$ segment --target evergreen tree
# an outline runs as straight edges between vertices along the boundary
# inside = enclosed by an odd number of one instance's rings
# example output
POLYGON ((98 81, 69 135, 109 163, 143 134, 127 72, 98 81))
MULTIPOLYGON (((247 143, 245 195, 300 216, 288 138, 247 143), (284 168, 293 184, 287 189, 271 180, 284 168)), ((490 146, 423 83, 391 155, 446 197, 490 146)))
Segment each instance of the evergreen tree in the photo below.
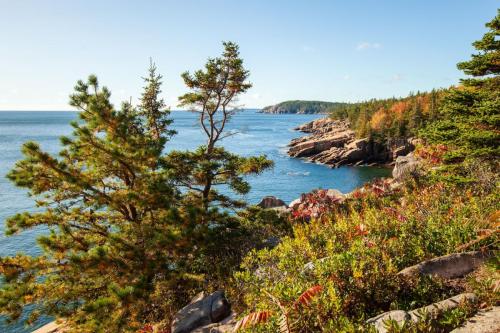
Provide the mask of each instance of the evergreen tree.
POLYGON ((225 130, 226 126, 232 115, 237 111, 234 104, 238 96, 248 90, 252 86, 247 80, 249 73, 243 66, 243 62, 239 55, 239 50, 237 44, 230 42, 224 42, 224 51, 221 57, 208 60, 204 70, 198 70, 191 74, 187 72, 183 73, 182 77, 186 85, 191 91, 179 97, 180 105, 188 107, 199 115, 199 123, 207 139, 207 143, 193 152, 174 151, 169 156, 170 167, 177 171, 175 178, 180 186, 186 187, 190 194, 189 199, 195 206, 201 207, 203 223, 213 222, 219 215, 217 207, 230 208, 240 208, 244 206, 243 202, 229 198, 218 191, 216 187, 227 186, 237 194, 247 194, 250 188, 244 177, 253 174, 258 174, 268 168, 272 167, 273 163, 264 156, 250 157, 243 157, 230 153, 218 144, 225 138, 234 134, 225 130))
POLYGON ((110 103, 110 90, 100 86, 95 76, 90 76, 87 82, 78 81, 70 104, 80 110, 78 122, 73 122, 74 131, 72 137, 61 137, 63 148, 57 157, 46 153, 35 142, 27 142, 22 149, 24 157, 7 176, 18 186, 26 188, 37 200, 39 211, 18 213, 6 220, 7 233, 12 235, 41 225, 49 230, 37 240, 43 251, 42 256, 32 257, 22 254, 0 258, 0 272, 4 279, 0 291, 0 312, 18 320, 24 305, 33 304, 37 306, 28 321, 33 321, 41 313, 65 318, 75 332, 120 332, 140 328, 144 321, 162 318, 185 302, 185 294, 190 282, 190 266, 195 258, 194 249, 205 240, 203 230, 197 230, 192 212, 185 208, 179 209, 181 194, 176 188, 169 169, 162 162, 162 152, 172 133, 169 129, 169 113, 160 97, 160 77, 152 63, 139 108, 125 102, 119 110, 110 103))
POLYGON ((423 121, 422 107, 418 99, 419 98, 413 98, 412 108, 409 115, 409 128, 410 128, 416 132, 417 130, 421 128, 423 121))
POLYGON ((117 332, 138 330, 147 322, 169 321, 173 313, 186 304, 188 297, 201 288, 219 287, 238 266, 242 256, 272 229, 259 219, 253 221, 245 214, 236 215, 217 209, 217 205, 227 208, 244 207, 243 203, 220 194, 215 188, 225 184, 237 193, 244 194, 250 190, 244 176, 259 173, 273 165, 265 156, 242 157, 228 152, 217 144, 230 134, 224 128, 235 110, 231 103, 251 86, 247 81, 249 73, 243 67, 236 43, 224 43, 225 51, 222 57, 209 60, 205 70, 182 76, 192 91, 180 98, 182 104, 192 106, 200 115, 200 123, 207 136, 207 144, 192 152, 162 153, 174 131, 170 130, 169 111, 161 97, 161 78, 152 62, 138 107, 126 102, 118 110, 110 101, 111 92, 105 87, 101 87, 93 74, 86 82, 79 81, 69 103, 80 110, 78 122, 73 122, 74 131, 72 137, 61 137, 62 149, 57 157, 46 153, 33 141, 23 145, 24 160, 18 161, 8 176, 17 186, 26 188, 37 199, 38 211, 18 213, 6 220, 7 231, 10 235, 40 226, 50 231, 37 239, 44 253, 37 258, 21 254, 0 258, 0 273, 3 279, 0 289, 0 314, 9 315, 11 320, 19 319, 25 305, 36 305, 28 321, 32 322, 41 314, 64 318, 74 332, 117 332))
POLYGON ((472 44, 479 52, 473 55, 471 60, 459 63, 458 68, 474 78, 463 79, 460 86, 451 90, 440 109, 439 120, 431 124, 423 133, 430 142, 446 144, 450 150, 446 156, 448 163, 461 162, 470 158, 479 157, 484 160, 496 159, 499 155, 500 139, 499 123, 500 119, 500 26, 500 9, 497 16, 486 25, 490 30, 484 35, 482 39, 472 44))

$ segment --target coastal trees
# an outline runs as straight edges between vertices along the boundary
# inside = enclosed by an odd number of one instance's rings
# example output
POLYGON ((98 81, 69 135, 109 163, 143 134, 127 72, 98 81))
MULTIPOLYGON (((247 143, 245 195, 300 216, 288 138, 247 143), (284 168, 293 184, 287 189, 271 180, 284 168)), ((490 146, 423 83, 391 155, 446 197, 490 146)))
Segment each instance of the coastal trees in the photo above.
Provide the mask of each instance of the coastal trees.
POLYGON ((450 90, 438 115, 438 120, 430 124, 423 133, 430 142, 448 145, 449 150, 445 156, 445 160, 450 163, 461 162, 477 158, 484 160, 496 159, 499 153, 500 141, 499 127, 500 121, 500 40, 500 9, 497 16, 490 22, 485 25, 490 29, 481 39, 473 43, 478 53, 473 55, 471 60, 459 63, 457 67, 473 77, 461 80, 461 85, 450 90))
POLYGON ((213 222, 214 217, 209 215, 217 214, 217 207, 232 208, 242 207, 243 203, 220 193, 216 187, 226 186, 238 194, 246 194, 250 188, 244 177, 253 174, 258 174, 274 164, 264 156, 250 157, 241 157, 227 151, 222 147, 218 145, 221 141, 234 133, 227 131, 227 124, 236 111, 235 104, 237 97, 249 89, 252 85, 247 81, 249 73, 243 66, 243 62, 239 55, 238 46, 231 42, 225 42, 223 56, 207 60, 204 70, 198 70, 191 74, 187 71, 181 75, 190 92, 179 97, 180 104, 199 114, 199 123, 207 139, 206 144, 191 152, 185 152, 175 151, 169 154, 167 161, 172 169, 176 171, 175 178, 178 184, 188 190, 189 194, 188 199, 202 208, 203 223, 213 222))
POLYGON ((7 176, 18 186, 27 188, 36 199, 40 209, 35 212, 18 213, 7 220, 7 232, 11 234, 37 227, 47 228, 47 232, 37 239, 44 253, 37 258, 24 255, 0 258, 0 272, 5 280, 0 293, 0 311, 17 319, 26 303, 38 305, 29 320, 34 320, 39 313, 65 317, 77 332, 116 332, 139 327, 144 318, 157 315, 155 311, 175 305, 179 292, 171 286, 185 283, 185 269, 195 237, 186 213, 178 208, 180 193, 174 186, 168 170, 161 164, 163 148, 171 135, 169 113, 159 95, 161 79, 152 63, 140 105, 136 107, 124 102, 119 110, 110 103, 111 92, 105 87, 101 87, 96 77, 91 75, 86 82, 78 81, 70 104, 80 110, 78 122, 71 123, 74 129, 72 137, 61 137, 62 149, 57 157, 43 151, 37 143, 29 142, 23 145, 24 157, 7 176))
POLYGON ((161 97, 161 77, 151 62, 139 106, 126 101, 119 109, 110 102, 111 92, 92 75, 85 81, 78 81, 69 103, 79 110, 79 120, 72 123, 74 130, 72 136, 61 138, 62 148, 58 155, 52 155, 42 150, 38 143, 28 142, 22 147, 24 159, 18 161, 8 176, 17 186, 27 188, 39 206, 35 212, 21 212, 6 220, 7 233, 12 235, 32 228, 46 230, 38 240, 43 252, 41 256, 33 257, 21 254, 0 258, 0 312, 15 320, 20 318, 25 305, 36 305, 27 322, 33 322, 40 314, 63 317, 74 332, 120 332, 138 330, 144 323, 162 321, 167 325, 172 315, 200 288, 218 287, 239 264, 241 258, 260 233, 256 222, 244 214, 229 214, 226 209, 216 209, 215 204, 224 208, 244 207, 244 203, 217 192, 214 188, 224 183, 237 193, 248 193, 250 186, 244 179, 246 175, 259 173, 273 164, 263 156, 243 157, 230 153, 217 144, 229 134, 224 130, 234 110, 234 99, 250 87, 236 44, 226 42, 223 57, 209 60, 205 70, 183 75, 191 92, 181 97, 181 102, 196 109, 200 115, 200 123, 207 136, 207 144, 192 152, 163 152, 172 135, 170 113, 161 97))
POLYGON ((375 141, 381 142, 385 142, 392 139, 416 136, 417 132, 429 122, 436 118, 438 112, 438 108, 446 92, 443 88, 426 93, 419 92, 402 98, 374 99, 362 102, 335 106, 330 108, 330 116, 336 119, 347 119, 351 122, 351 126, 358 137, 367 137, 375 141))

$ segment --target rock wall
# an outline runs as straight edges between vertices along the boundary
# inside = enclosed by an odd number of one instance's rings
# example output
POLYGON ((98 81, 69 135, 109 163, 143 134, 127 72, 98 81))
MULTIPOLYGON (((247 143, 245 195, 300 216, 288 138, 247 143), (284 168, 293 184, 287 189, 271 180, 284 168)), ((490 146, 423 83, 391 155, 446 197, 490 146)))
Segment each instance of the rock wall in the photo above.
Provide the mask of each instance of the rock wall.
POLYGON ((392 140, 382 144, 371 141, 367 138, 356 138, 354 131, 351 130, 349 122, 344 120, 335 120, 328 118, 323 118, 298 126, 296 130, 307 133, 309 133, 309 135, 294 139, 290 142, 288 153, 291 157, 306 158, 312 162, 319 163, 336 167, 343 165, 376 164, 384 164, 393 162, 399 156, 406 155, 414 149, 414 140, 410 139, 402 139, 392 140))

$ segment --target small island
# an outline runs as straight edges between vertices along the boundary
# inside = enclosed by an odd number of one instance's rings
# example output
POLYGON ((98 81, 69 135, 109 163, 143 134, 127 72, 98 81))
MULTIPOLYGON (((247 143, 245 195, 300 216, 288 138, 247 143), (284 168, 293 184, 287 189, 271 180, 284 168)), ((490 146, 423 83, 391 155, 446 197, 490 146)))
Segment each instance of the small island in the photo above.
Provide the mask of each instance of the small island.
POLYGON ((273 105, 264 107, 261 111, 262 113, 279 114, 326 114, 330 112, 335 107, 347 105, 348 103, 316 101, 293 100, 291 101, 286 101, 273 105))

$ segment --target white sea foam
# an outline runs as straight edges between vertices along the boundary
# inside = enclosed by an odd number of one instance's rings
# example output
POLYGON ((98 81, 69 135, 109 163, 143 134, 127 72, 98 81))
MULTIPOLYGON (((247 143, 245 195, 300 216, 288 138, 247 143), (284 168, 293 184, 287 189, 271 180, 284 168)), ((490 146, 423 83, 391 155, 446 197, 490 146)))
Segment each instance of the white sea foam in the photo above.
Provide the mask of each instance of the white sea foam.
POLYGON ((309 176, 310 174, 310 172, 287 172, 286 174, 289 176, 309 176))

